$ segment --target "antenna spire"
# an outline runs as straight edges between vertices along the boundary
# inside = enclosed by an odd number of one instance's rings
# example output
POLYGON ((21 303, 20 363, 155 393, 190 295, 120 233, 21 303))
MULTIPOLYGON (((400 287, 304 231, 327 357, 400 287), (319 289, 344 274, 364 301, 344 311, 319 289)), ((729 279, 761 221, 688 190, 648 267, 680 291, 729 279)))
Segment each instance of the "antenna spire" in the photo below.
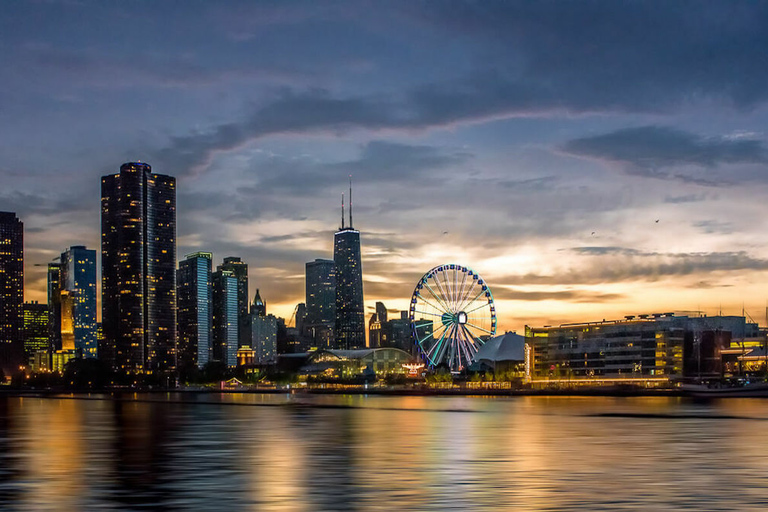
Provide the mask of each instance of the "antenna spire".
POLYGON ((349 178, 349 226, 351 230, 353 228, 352 215, 352 176, 350 173, 349 178))
POLYGON ((342 191, 341 198, 341 230, 345 229, 344 228, 345 221, 344 214, 344 194, 342 191))

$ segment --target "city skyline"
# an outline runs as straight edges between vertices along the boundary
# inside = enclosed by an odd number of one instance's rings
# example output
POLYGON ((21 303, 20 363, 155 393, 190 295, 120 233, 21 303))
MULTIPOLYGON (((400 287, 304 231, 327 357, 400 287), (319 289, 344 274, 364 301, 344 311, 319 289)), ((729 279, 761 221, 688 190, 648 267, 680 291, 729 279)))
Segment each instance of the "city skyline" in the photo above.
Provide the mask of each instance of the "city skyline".
POLYGON ((220 3, 187 9, 139 2, 126 5, 54 2, 42 6, 18 2, 7 6, 0 28, 3 34, 0 107, 5 119, 0 138, 0 210, 16 212, 25 227, 25 300, 46 301, 46 264, 70 245, 99 248, 99 178, 123 162, 146 161, 158 172, 178 178, 178 256, 199 251, 240 258, 249 265, 250 297, 258 286, 276 316, 287 318, 305 294, 304 265, 332 255, 339 196, 351 172, 355 181, 355 212, 361 237, 366 323, 377 302, 404 311, 420 275, 436 265, 458 262, 482 273, 496 298, 500 331, 642 313, 693 310, 746 312, 762 323, 767 299, 768 245, 765 238, 768 149, 768 69, 765 65, 767 4, 716 2, 694 8, 683 2, 605 2, 566 4, 498 2, 470 3, 220 3))

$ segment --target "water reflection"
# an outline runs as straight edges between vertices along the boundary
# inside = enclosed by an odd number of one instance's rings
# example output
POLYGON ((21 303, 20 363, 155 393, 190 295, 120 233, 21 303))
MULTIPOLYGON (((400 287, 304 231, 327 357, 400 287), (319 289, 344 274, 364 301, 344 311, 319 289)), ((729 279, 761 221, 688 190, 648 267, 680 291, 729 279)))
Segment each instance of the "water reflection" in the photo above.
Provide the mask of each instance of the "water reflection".
POLYGON ((131 395, 124 400, 25 398, 0 396, 0 510, 360 510, 666 510, 678 508, 717 510, 764 510, 768 499, 768 435, 768 402, 761 400, 730 400, 700 405, 678 399, 573 398, 522 397, 513 399, 472 398, 252 395, 131 395))

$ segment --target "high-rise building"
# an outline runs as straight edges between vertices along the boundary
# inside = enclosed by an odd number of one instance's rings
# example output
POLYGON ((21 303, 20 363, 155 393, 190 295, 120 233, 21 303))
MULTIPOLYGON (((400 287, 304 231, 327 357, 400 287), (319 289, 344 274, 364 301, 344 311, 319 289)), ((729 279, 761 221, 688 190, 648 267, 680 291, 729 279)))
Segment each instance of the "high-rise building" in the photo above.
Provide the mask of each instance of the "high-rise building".
POLYGON ((17 372, 24 363, 23 331, 24 277, 23 244, 23 223, 11 212, 0 212, 0 366, 6 374, 17 372))
POLYGON ((353 228, 352 217, 352 196, 350 183, 349 212, 349 227, 344 227, 344 214, 342 198, 342 224, 334 239, 334 255, 336 286, 336 312, 335 337, 337 348, 346 349, 362 348, 366 346, 362 270, 360 240, 360 232, 353 228))
POLYGON ((275 361, 277 354, 277 318, 273 315, 267 315, 266 304, 262 299, 257 288, 251 309, 251 341, 249 344, 253 349, 256 362, 260 364, 267 364, 275 361))
POLYGON ((369 330, 369 336, 368 336, 370 348, 380 348, 383 346, 381 341, 382 335, 382 323, 378 319, 378 315, 375 313, 371 315, 368 326, 369 330))
POLYGON ((212 276, 212 332, 213 346, 212 355, 214 360, 222 362, 231 367, 235 367, 237 363, 237 353, 239 341, 238 328, 239 311, 238 302, 238 284, 237 279, 233 272, 228 270, 217 270, 212 276))
POLYGON ((131 372, 172 372, 176 366, 176 185, 174 177, 153 173, 148 163, 123 163, 119 173, 102 177, 102 315, 104 346, 98 351, 119 370, 131 372))
POLYGON ((26 361, 30 366, 34 367, 35 354, 39 352, 49 353, 49 320, 47 303, 40 304, 36 301, 24 303, 24 346, 26 361))
POLYGON ((331 348, 335 346, 334 332, 336 317, 336 285, 335 264, 333 260, 323 259, 317 259, 312 262, 307 262, 305 267, 306 309, 306 314, 303 324, 302 334, 307 336, 314 347, 331 348))
POLYGON ((178 349, 178 366, 187 370, 195 366, 201 368, 207 364, 211 356, 212 343, 211 336, 212 312, 212 254, 208 252, 198 252, 187 255, 179 264, 177 275, 177 289, 178 349))
POLYGON ((248 265, 242 261, 240 257, 225 257, 222 264, 216 269, 232 271, 237 280, 238 318, 238 346, 246 346, 250 345, 251 338, 249 330, 250 326, 249 317, 249 294, 248 265))
POLYGON ((49 343, 51 351, 62 350, 61 329, 61 308, 60 281, 61 267, 60 263, 49 263, 47 270, 47 291, 48 303, 49 325, 49 343))
POLYGON ((65 321, 71 330, 72 341, 71 348, 75 350, 78 357, 91 358, 97 357, 98 351, 97 337, 96 266, 96 250, 90 250, 83 246, 73 246, 61 255, 59 282, 61 296, 62 326, 64 322, 63 316, 65 312, 69 316, 65 321))
POLYGON ((256 362, 260 364, 267 364, 276 361, 277 351, 276 341, 277 333, 277 318, 272 314, 261 316, 253 316, 252 325, 252 345, 256 362))

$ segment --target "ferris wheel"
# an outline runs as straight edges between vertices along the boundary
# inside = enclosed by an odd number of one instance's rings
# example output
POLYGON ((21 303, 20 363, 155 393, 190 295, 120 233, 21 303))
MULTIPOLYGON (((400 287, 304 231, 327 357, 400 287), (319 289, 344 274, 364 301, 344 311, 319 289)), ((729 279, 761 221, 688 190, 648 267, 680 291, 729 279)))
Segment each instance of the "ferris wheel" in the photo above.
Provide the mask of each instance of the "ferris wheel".
POLYGON ((426 273, 417 284, 410 303, 409 318, 414 339, 423 357, 431 368, 445 362, 452 372, 458 372, 471 364, 478 349, 487 339, 495 334, 497 321, 493 297, 489 288, 482 278, 473 270, 457 264, 447 264, 435 267, 426 273))

